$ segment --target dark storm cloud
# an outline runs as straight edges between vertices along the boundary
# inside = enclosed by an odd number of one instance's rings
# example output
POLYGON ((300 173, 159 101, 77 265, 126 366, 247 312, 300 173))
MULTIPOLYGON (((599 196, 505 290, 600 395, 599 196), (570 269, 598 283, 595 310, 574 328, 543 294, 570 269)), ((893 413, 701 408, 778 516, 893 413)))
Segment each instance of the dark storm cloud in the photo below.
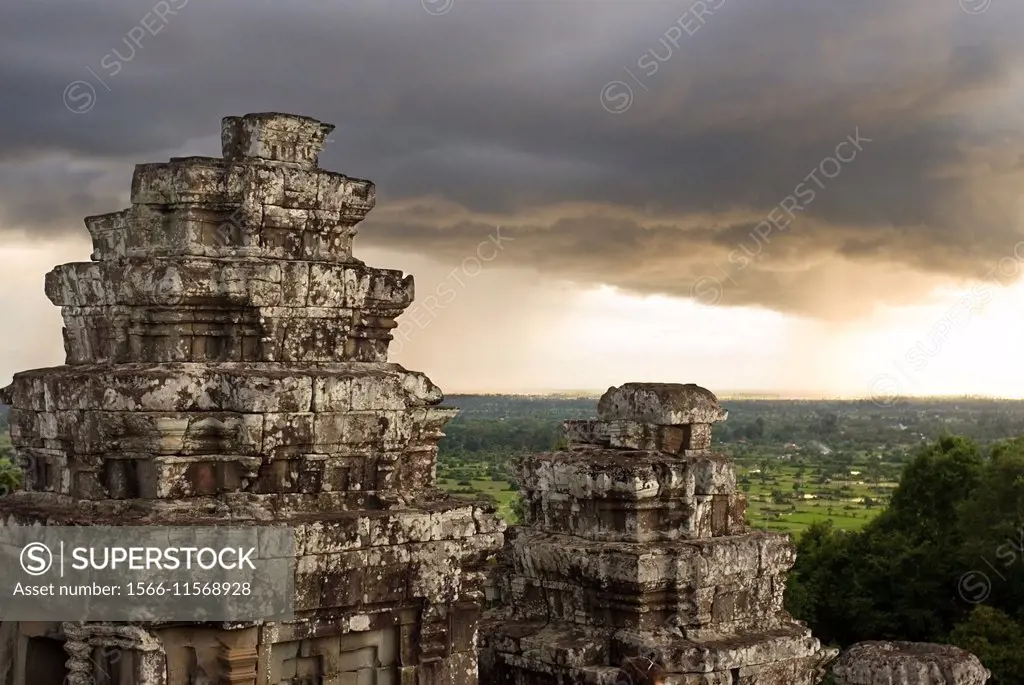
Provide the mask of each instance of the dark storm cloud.
POLYGON ((8 7, 0 29, 0 84, 6 105, 0 115, 0 215, 6 228, 33 226, 36 232, 79 230, 82 215, 119 208, 133 164, 186 144, 190 154, 216 154, 218 119, 227 114, 275 110, 307 114, 339 125, 321 163, 378 182, 379 202, 359 241, 453 259, 469 252, 498 225, 516 241, 502 262, 586 283, 606 283, 641 292, 688 296, 695 280, 710 275, 722 282, 724 304, 753 304, 814 315, 845 316, 879 302, 907 301, 941 278, 980 277, 1019 240, 1016 200, 1022 173, 1021 89, 1012 80, 1024 50, 1017 34, 1024 8, 998 2, 978 16, 964 13, 955 0, 864 1, 818 0, 707 0, 717 10, 694 30, 692 2, 457 0, 444 16, 432 16, 417 2, 216 2, 167 0, 154 20, 155 3, 19 2, 8 7), (764 236, 757 228, 847 137, 858 133, 870 140, 838 174, 814 187, 816 194, 787 229, 764 236), (619 79, 633 89, 633 101, 623 113, 609 114, 599 97, 605 84, 619 79), (61 102, 67 86, 78 79, 95 88, 95 106, 80 115, 61 102), (883 273, 903 272, 905 288, 892 288, 883 273))

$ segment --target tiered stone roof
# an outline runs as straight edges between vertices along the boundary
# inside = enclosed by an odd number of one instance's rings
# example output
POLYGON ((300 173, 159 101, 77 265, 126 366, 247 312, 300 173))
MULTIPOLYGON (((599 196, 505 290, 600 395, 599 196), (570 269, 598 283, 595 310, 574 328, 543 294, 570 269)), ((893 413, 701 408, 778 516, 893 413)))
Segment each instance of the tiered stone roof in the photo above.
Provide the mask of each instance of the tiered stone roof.
POLYGON ((626 657, 643 657, 667 671, 666 682, 690 685, 812 685, 835 654, 813 638, 806 626, 790 617, 782 608, 786 574, 796 557, 787 537, 745 528, 745 498, 737 491, 734 469, 727 457, 711 450, 711 426, 727 416, 712 393, 695 385, 630 383, 610 390, 598 402, 598 420, 566 422, 567 450, 525 457, 516 467, 527 510, 524 526, 508 536, 498 585, 503 606, 487 622, 482 654, 483 682, 528 685, 550 683, 629 683, 620 665, 626 657))
MULTIPOLYGON (((501 546, 503 525, 490 507, 452 499, 435 488, 437 441, 456 410, 437 407, 443 394, 427 377, 386 360, 395 318, 413 302, 413 278, 398 271, 369 267, 351 256, 356 226, 375 205, 374 183, 317 168, 318 155, 332 126, 305 117, 268 113, 223 119, 223 158, 189 157, 135 167, 130 209, 85 219, 93 240, 92 262, 58 265, 46 278, 46 295, 63 310, 67 365, 19 373, 6 391, 14 447, 26 470, 25 491, 0 500, 0 524, 6 526, 99 524, 126 525, 275 525, 295 528, 296 620, 277 624, 179 627, 94 624, 6 625, 0 632, 19 639, 66 639, 72 685, 89 683, 94 649, 107 643, 137 654, 120 662, 122 684, 187 685, 198 682, 252 684, 426 683, 476 685, 475 628, 482 598, 484 562, 501 546)), ((0 637, 0 662, 14 662, 14 685, 29 683, 35 666, 0 637)))

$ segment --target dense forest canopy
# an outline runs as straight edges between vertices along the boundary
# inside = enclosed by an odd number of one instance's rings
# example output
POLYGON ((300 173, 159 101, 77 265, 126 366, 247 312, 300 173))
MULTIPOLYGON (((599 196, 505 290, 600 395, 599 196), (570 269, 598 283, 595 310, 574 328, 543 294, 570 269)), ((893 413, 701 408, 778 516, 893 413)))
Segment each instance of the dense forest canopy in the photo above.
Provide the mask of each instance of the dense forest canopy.
POLYGON ((839 532, 827 521, 815 523, 799 538, 797 563, 789 579, 787 607, 796 617, 806 620, 820 638, 843 646, 872 638, 954 643, 975 653, 993 673, 992 685, 1015 685, 1024 682, 1024 437, 999 443, 986 450, 968 438, 945 436, 921 448, 908 464, 887 508, 859 532, 839 532))
MULTIPOLYGON (((874 445, 908 445, 908 438, 931 439, 945 433, 960 435, 982 442, 1011 438, 1024 434, 1024 401, 973 398, 901 400, 888 407, 866 400, 722 400, 721 405, 730 412, 728 420, 715 426, 715 443, 725 443, 746 440, 781 440, 786 441, 843 439, 874 445)), ((449 427, 473 420, 507 421, 544 420, 557 424, 566 419, 596 417, 596 397, 569 398, 544 396, 473 395, 448 395, 443 404, 460 408, 460 414, 449 427)))

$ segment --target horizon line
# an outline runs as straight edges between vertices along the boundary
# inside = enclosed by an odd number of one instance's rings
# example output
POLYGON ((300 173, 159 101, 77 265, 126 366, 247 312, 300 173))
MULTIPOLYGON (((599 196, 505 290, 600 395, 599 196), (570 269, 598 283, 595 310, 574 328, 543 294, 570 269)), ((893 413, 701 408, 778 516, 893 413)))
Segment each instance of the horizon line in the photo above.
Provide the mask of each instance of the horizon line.
MULTIPOLYGON (((828 401, 864 401, 873 402, 883 409, 903 401, 916 400, 983 400, 1024 401, 1024 398, 976 393, 956 393, 912 394, 875 398, 868 396, 848 394, 833 394, 809 391, 772 392, 751 390, 729 390, 714 393, 719 399, 736 400, 772 400, 795 401, 807 400, 828 401)), ((493 391, 444 391, 445 396, 499 396, 524 397, 599 398, 608 389, 548 389, 543 390, 493 391)))

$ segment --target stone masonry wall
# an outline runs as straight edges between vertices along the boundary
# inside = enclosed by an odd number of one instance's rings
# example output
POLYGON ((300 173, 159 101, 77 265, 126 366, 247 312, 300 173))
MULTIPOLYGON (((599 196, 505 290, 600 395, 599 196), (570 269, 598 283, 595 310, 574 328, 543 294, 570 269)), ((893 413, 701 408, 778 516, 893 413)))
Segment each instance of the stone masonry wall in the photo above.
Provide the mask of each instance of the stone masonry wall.
POLYGON ((62 683, 50 644, 65 646, 69 685, 189 685, 197 682, 272 685, 476 685, 476 627, 487 558, 501 546, 503 525, 489 506, 451 499, 435 487, 437 442, 455 410, 438 407, 443 394, 427 377, 386 360, 395 318, 413 301, 413 279, 400 272, 370 267, 351 256, 355 227, 376 203, 373 183, 317 168, 318 155, 332 126, 304 117, 270 113, 223 119, 223 158, 189 157, 135 167, 130 209, 85 219, 93 241, 92 262, 58 265, 46 278, 46 294, 63 313, 67 365, 19 373, 1 397, 11 408, 12 441, 26 474, 25 491, 0 499, 0 525, 277 525, 295 528, 296 621, 230 625, 0 624, 0 684, 51 685, 62 683), (117 668, 97 669, 98 652, 117 648, 117 668))
POLYGON ((502 604, 486 621, 481 658, 482 682, 497 685, 638 684, 620 667, 626 658, 637 657, 665 671, 664 685, 813 685, 836 653, 821 646, 804 625, 792 619, 782 608, 786 574, 795 559, 793 547, 784 536, 746 530, 744 497, 736 491, 735 473, 728 458, 711 450, 711 424, 727 417, 712 393, 695 385, 633 383, 609 390, 599 401, 597 421, 570 421, 564 426, 569 449, 526 457, 516 467, 527 510, 524 525, 508 534, 497 582, 502 604))

